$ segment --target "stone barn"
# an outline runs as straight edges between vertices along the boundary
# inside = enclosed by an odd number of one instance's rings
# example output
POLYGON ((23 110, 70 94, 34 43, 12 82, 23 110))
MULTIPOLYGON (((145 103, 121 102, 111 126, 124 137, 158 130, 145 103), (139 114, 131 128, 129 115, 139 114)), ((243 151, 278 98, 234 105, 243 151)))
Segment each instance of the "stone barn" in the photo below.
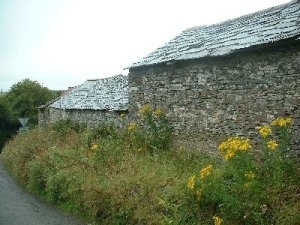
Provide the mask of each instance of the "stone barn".
POLYGON ((134 119, 138 112, 138 108, 145 104, 164 108, 179 140, 187 140, 204 150, 215 148, 217 143, 226 136, 237 135, 253 135, 257 132, 255 126, 263 124, 279 116, 292 116, 294 120, 294 128, 295 139, 299 147, 300 85, 300 2, 299 0, 209 26, 194 27, 186 30, 169 42, 129 67, 129 115, 134 119))
POLYGON ((128 111, 128 83, 127 76, 118 75, 111 77, 102 79, 88 80, 84 83, 74 88, 72 88, 67 91, 58 98, 51 102, 43 106, 39 107, 39 123, 41 126, 53 123, 60 120, 69 119, 80 122, 86 123, 90 126, 95 126, 101 123, 108 123, 112 122, 121 125, 122 119, 120 118, 120 114, 127 115, 128 111))

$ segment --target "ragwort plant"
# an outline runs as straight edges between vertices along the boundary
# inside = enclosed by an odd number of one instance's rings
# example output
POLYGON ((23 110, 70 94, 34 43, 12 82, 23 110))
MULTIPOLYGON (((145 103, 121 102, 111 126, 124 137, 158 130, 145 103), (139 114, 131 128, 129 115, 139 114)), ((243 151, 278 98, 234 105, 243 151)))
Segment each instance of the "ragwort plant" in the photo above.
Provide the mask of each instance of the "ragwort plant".
POLYGON ((143 130, 145 133, 146 138, 146 142, 147 142, 151 151, 163 150, 167 150, 170 148, 171 132, 171 128, 165 114, 162 109, 158 108, 156 109, 152 109, 150 105, 145 105, 140 109, 140 113, 142 120, 143 124, 144 122, 143 130))
POLYGON ((152 153, 157 152, 163 150, 170 150, 171 136, 172 130, 166 117, 166 115, 161 108, 153 109, 150 105, 146 104, 139 110, 141 121, 141 123, 131 122, 128 125, 127 130, 127 134, 131 140, 131 144, 139 151, 146 150, 152 153))
POLYGON ((212 212, 212 220, 211 224, 219 225, 220 224, 296 224, 299 219, 298 215, 300 210, 297 198, 299 191, 299 181, 300 177, 295 164, 292 159, 289 149, 290 135, 290 126, 293 120, 289 117, 287 118, 279 117, 270 124, 259 127, 258 132, 262 138, 263 153, 255 156, 252 151, 253 145, 250 139, 239 137, 233 137, 226 140, 219 145, 218 149, 222 156, 224 161, 218 168, 212 165, 200 168, 198 174, 194 174, 187 180, 187 192, 191 205, 198 207, 202 215, 208 215, 212 212))

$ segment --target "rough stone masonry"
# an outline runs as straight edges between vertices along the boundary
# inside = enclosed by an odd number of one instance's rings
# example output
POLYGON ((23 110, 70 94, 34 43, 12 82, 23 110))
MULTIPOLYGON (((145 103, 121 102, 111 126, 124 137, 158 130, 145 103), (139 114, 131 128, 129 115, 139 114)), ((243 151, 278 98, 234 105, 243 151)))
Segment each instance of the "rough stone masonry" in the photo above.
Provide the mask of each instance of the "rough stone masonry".
POLYGON ((274 45, 270 44, 261 48, 251 48, 225 56, 211 57, 145 66, 130 68, 129 78, 129 115, 133 118, 137 117, 139 107, 145 104, 149 104, 155 107, 163 108, 166 112, 169 119, 174 128, 174 132, 178 140, 193 143, 203 150, 216 149, 216 144, 226 137, 234 135, 246 135, 252 137, 258 136, 256 126, 264 124, 279 116, 290 116, 294 117, 293 134, 294 147, 299 149, 300 125, 300 46, 299 41, 283 41, 274 45))

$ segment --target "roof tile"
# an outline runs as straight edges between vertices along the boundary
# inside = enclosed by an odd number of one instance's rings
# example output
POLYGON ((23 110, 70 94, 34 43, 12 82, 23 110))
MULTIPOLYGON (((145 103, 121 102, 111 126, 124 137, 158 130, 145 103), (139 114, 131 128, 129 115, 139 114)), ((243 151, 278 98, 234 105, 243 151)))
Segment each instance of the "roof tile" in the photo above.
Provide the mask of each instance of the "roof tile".
POLYGON ((92 80, 88 80, 84 83, 76 87, 67 94, 58 99, 49 106, 51 107, 61 109, 88 109, 101 110, 120 111, 128 109, 128 83, 127 76, 118 75, 112 77, 101 79, 92 80))
POLYGON ((294 0, 294 1, 254 13, 231 20, 209 26, 203 26, 190 28, 186 30, 165 45, 157 49, 139 61, 131 65, 130 68, 161 63, 175 60, 183 60, 214 56, 219 56, 228 54, 235 51, 235 50, 247 48, 252 46, 270 43, 289 38, 295 38, 295 40, 299 40, 300 30, 300 0, 294 0))

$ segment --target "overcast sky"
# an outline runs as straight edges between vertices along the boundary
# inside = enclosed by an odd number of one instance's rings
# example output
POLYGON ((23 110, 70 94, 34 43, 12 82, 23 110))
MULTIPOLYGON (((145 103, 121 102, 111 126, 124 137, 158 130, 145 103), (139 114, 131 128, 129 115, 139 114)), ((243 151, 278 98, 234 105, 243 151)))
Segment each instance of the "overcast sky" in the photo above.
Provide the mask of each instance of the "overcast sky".
POLYGON ((66 89, 71 86, 79 85, 88 79, 102 78, 122 73, 127 74, 123 69, 143 57, 170 40, 187 28, 202 25, 208 25, 288 2, 289 0, 183 0, 109 0, 105 1, 99 0, 0 0, 0 90, 6 91, 13 84, 27 78, 37 81, 51 89, 66 89))

